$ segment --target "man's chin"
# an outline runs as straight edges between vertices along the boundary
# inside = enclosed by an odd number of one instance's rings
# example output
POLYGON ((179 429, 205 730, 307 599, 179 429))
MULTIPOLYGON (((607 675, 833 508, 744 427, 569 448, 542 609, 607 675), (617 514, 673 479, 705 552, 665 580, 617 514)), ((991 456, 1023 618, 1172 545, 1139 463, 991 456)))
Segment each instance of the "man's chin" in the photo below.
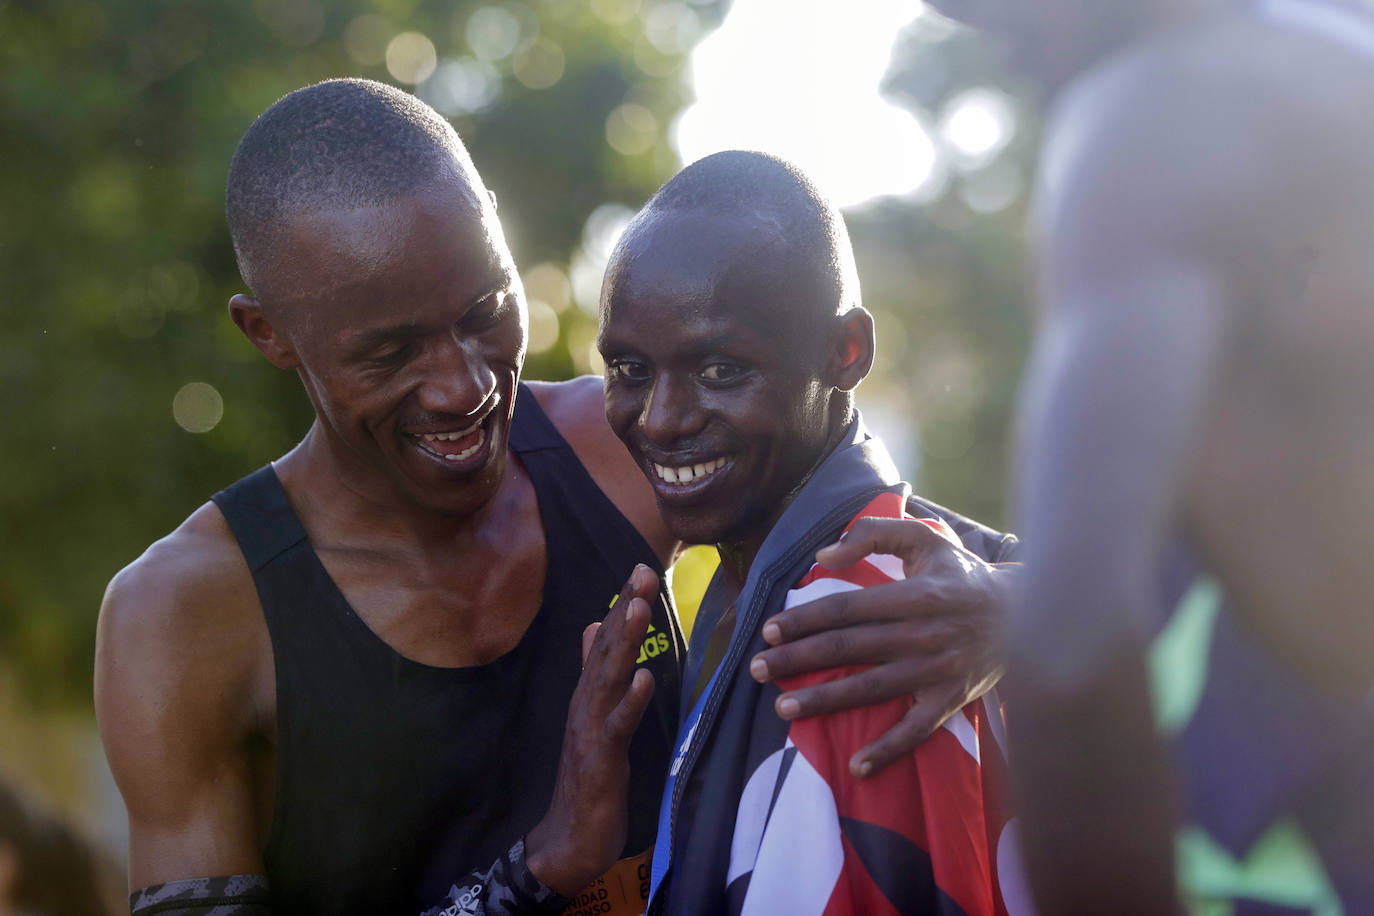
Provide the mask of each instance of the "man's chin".
POLYGON ((722 520, 718 514, 693 513, 659 503, 659 511, 670 534, 677 540, 688 545, 716 545, 727 540, 732 527, 728 521, 722 520))
POLYGON ((447 515, 467 515, 478 510, 496 496, 503 478, 507 459, 506 431, 503 424, 490 430, 478 454, 467 456, 457 462, 441 455, 431 454, 416 446, 410 446, 415 452, 401 462, 398 487, 409 495, 410 501, 427 510, 447 515))

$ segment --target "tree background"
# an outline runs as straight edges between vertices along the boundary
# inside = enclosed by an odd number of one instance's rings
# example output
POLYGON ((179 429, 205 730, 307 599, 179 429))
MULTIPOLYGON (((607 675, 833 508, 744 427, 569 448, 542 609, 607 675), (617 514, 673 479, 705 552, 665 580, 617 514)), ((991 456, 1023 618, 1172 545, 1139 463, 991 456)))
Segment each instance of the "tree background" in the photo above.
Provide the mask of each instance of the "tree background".
MULTIPOLYGON (((92 782, 91 672, 96 614, 108 578, 220 488, 287 450, 308 428, 310 408, 294 377, 271 369, 228 321, 225 302, 241 289, 223 217, 223 184, 232 150, 252 119, 285 91, 331 76, 366 76, 407 86, 449 114, 492 190, 531 300, 532 349, 525 377, 553 379, 600 369, 592 353, 594 299, 606 219, 637 207, 681 165, 668 138, 673 117, 691 100, 686 65, 691 46, 729 12, 726 0, 200 0, 0 0, 0 269, 7 293, 0 363, 5 434, 0 471, 0 766, 92 822, 106 817, 92 782)), ((906 419, 919 434, 897 448, 920 457, 905 470, 925 495, 994 524, 1003 524, 1010 407, 1028 338, 1020 235, 1036 123, 1032 105, 1017 102, 1017 131, 1001 153, 972 164, 945 150, 937 179, 915 197, 881 199, 847 212, 867 306, 879 317, 879 367, 860 394, 866 409, 906 419)), ((996 76, 983 46, 970 36, 925 16, 901 33, 884 90, 935 131, 952 98, 996 76)))

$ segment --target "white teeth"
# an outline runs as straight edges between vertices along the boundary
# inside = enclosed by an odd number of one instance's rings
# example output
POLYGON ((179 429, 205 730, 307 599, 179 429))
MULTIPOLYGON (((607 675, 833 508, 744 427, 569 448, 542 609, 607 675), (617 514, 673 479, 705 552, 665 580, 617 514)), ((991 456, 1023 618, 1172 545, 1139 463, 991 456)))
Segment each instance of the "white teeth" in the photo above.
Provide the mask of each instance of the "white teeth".
POLYGON ((426 441, 432 442, 441 441, 455 441, 468 435, 479 429, 481 424, 480 422, 460 431, 443 433, 423 434, 420 436, 426 441))
POLYGON ((693 482, 713 473, 724 465, 726 460, 723 456, 704 463, 697 463, 689 466, 669 467, 651 462, 655 475, 665 482, 679 484, 693 482))
MULTIPOLYGON (((444 456, 447 461, 460 461, 472 456, 484 445, 486 436, 485 430, 481 430, 476 443, 467 449, 461 452, 444 456)), ((452 438, 459 438, 455 434, 452 438)))

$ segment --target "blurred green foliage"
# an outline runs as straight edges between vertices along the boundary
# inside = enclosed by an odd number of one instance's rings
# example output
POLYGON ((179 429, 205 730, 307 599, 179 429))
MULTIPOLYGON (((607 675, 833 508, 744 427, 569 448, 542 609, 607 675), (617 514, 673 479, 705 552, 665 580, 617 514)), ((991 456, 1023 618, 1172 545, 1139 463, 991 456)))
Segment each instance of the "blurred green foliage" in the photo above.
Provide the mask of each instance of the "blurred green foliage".
MULTIPOLYGON (((679 166, 666 137, 672 118, 689 100, 683 72, 692 41, 724 15, 724 0, 491 0, 487 3, 421 0, 0 0, 0 265, 7 291, 0 360, 5 435, 0 457, 0 659, 37 703, 88 703, 96 610, 107 579, 218 489, 288 449, 309 426, 310 408, 294 377, 270 369, 227 320, 225 301, 241 289, 222 215, 223 182, 233 147, 254 116, 286 91, 329 76, 416 77, 436 62, 439 74, 415 90, 450 115, 493 191, 543 331, 525 371, 529 378, 558 378, 598 368, 587 353, 595 324, 584 295, 569 294, 591 213, 607 202, 635 208, 679 166)), ((884 200, 849 214, 867 304, 880 318, 880 368, 864 391, 919 424, 922 453, 917 483, 928 496, 993 522, 1001 522, 1009 406, 1026 339, 1019 243, 1022 193, 994 208, 978 203, 977 182, 992 169, 1024 178, 1033 118, 1023 112, 1015 143, 990 164, 950 173, 924 201, 884 200)), ((930 124, 956 92, 985 80, 990 67, 967 37, 918 25, 902 38, 887 89, 930 124)))

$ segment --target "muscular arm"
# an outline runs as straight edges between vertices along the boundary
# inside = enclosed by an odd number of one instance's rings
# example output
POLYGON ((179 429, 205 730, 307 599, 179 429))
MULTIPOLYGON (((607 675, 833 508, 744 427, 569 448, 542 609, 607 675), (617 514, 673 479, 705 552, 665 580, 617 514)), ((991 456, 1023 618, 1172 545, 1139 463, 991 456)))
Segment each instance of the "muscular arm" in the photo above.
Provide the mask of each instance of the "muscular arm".
MULTIPOLYGON (((271 792, 254 762, 254 747, 270 737, 266 719, 274 705, 271 647, 250 575, 218 511, 207 506, 114 579, 101 609, 96 660, 96 705, 102 739, 129 814, 131 910, 161 916, 265 916, 271 909, 261 856, 271 792)), ((556 912, 567 901, 535 878, 526 864, 522 840, 497 861, 456 880, 450 895, 429 912, 469 914, 556 912)))
POLYGON ((1138 98, 1130 83, 1109 80, 1097 97, 1061 118, 1060 144, 1050 146, 1041 201, 1046 316, 1022 393, 1022 446, 1018 466, 1017 520, 1026 545, 1026 581, 1009 621, 1006 699, 1028 874, 1040 909, 1050 913, 1168 913, 1177 907, 1172 865, 1173 797, 1165 754, 1156 736, 1143 664, 1159 551, 1180 526, 1180 511, 1230 316, 1229 298, 1206 224, 1222 214, 1207 210, 1213 194, 1230 192, 1226 176, 1207 177, 1195 158, 1208 138, 1188 133, 1190 111, 1160 82, 1150 84, 1162 97, 1138 98), (1172 155, 1151 138, 1180 136, 1172 155), (1170 123, 1169 105, 1182 105, 1183 123, 1170 123))
MULTIPOLYGON (((107 592, 99 620, 95 677, 96 707, 103 743, 128 810, 130 828, 130 886, 137 889, 194 877, 261 875, 259 808, 253 788, 251 745, 260 727, 262 665, 270 669, 272 657, 248 572, 215 509, 206 506, 114 579, 107 592)), ((238 912, 262 912, 262 893, 257 890, 238 912)))
POLYGON ((1122 889, 1129 887, 1131 912, 1166 913, 1174 906, 1171 790, 1151 711, 1143 661, 1158 553, 1175 520, 1174 512, 1215 348, 1213 293, 1205 279, 1181 271, 1166 278, 1163 265, 1143 288, 1119 287, 1079 315, 1052 320, 1040 344, 1025 394, 1025 429, 1018 506, 1028 554, 1025 587, 1009 621, 1006 700, 1025 851, 1041 911, 1058 913, 1125 912, 1122 889))

